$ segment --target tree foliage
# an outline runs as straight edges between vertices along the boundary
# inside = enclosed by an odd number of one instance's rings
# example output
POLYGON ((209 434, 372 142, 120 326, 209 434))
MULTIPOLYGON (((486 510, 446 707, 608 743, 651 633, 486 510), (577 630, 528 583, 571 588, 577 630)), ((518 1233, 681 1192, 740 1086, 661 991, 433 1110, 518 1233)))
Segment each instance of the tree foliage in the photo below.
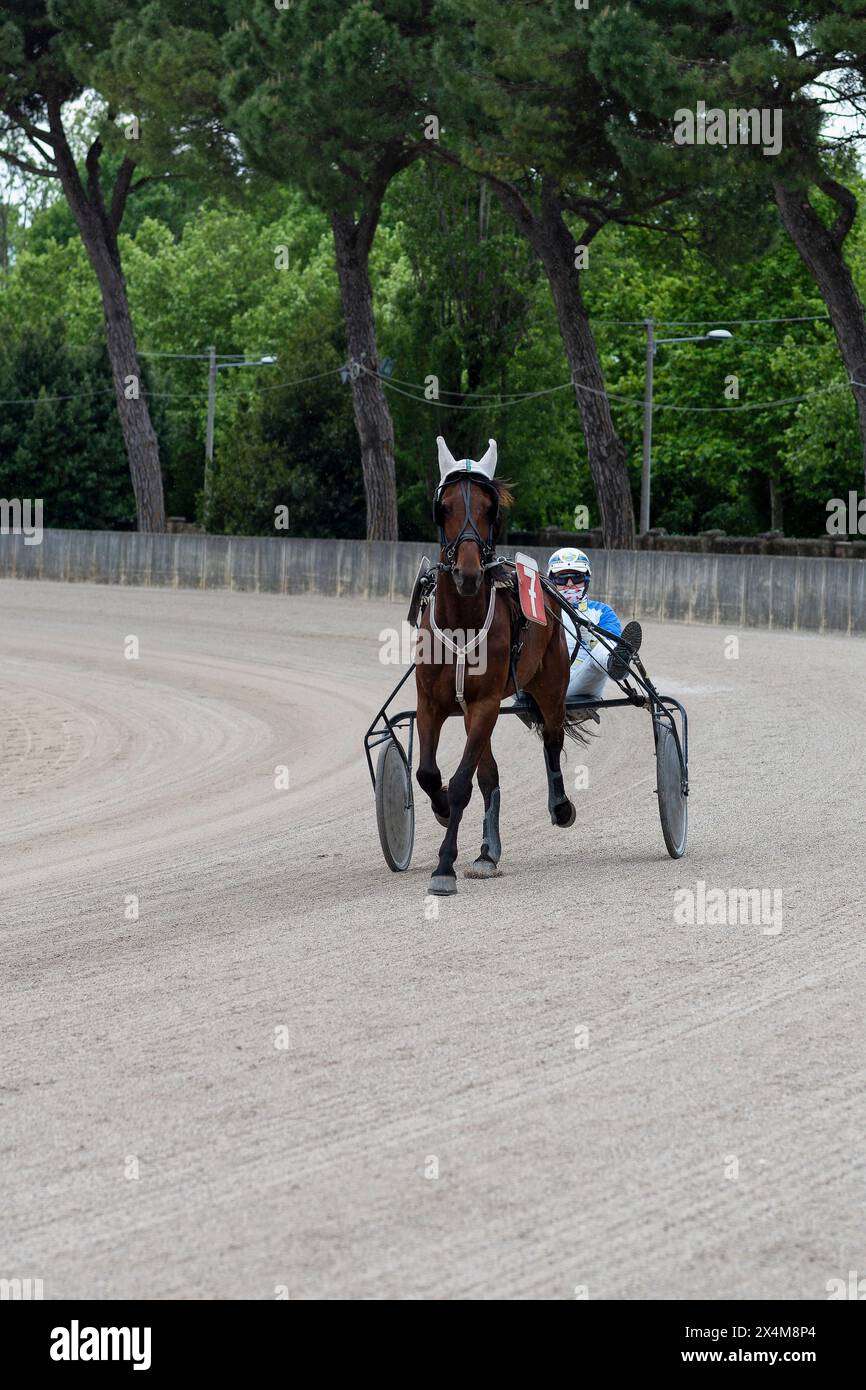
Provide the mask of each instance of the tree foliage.
MULTIPOLYGON (((678 103, 726 100, 735 77, 741 94, 765 92, 769 73, 802 75, 803 53, 775 53, 782 11, 747 12, 712 0, 576 11, 571 5, 421 4, 216 5, 194 18, 183 0, 116 5, 57 3, 16 9, 65 19, 63 69, 80 100, 79 157, 111 101, 116 119, 104 126, 99 171, 107 197, 129 152, 122 121, 135 101, 141 118, 140 171, 150 179, 131 197, 118 241, 172 513, 200 519, 207 392, 205 350, 277 358, 276 365, 219 372, 212 526, 233 533, 274 534, 274 509, 288 507, 290 534, 353 536, 364 532, 365 499, 351 387, 340 379, 347 342, 331 219, 335 206, 357 218, 384 151, 393 148, 404 162, 380 189, 369 265, 379 354, 394 365, 380 385, 393 417, 400 535, 428 538, 438 432, 458 454, 476 454, 495 435, 503 473, 517 486, 512 527, 571 526, 578 506, 598 525, 599 513, 559 323, 540 261, 492 190, 496 178, 514 180, 531 200, 542 168, 558 182, 565 223, 577 234, 594 209, 605 221, 579 279, 633 493, 639 485, 646 316, 655 318, 659 338, 685 336, 726 320, 736 336, 721 349, 662 343, 655 368, 653 523, 674 530, 762 531, 771 525, 771 493, 789 534, 823 531, 827 498, 858 486, 861 457, 856 412, 821 294, 780 226, 767 177, 773 161, 752 150, 742 161, 709 159, 707 150, 675 150, 665 136, 678 103), (458 159, 404 158, 438 102, 443 147, 458 159), (264 45, 271 77, 256 81, 255 45, 264 45), (719 61, 708 78, 697 70, 710 41, 719 61), (242 163, 243 140, 256 155, 257 175, 242 163), (440 45, 431 57, 428 24, 439 24, 440 45), (362 77, 372 53, 380 68, 375 82, 362 77), (678 195, 637 210, 667 188, 678 195), (489 80, 477 65, 480 41, 489 80)), ((66 201, 31 195, 35 180, 7 162, 0 223, 0 484, 5 495, 43 496, 52 524, 129 526, 135 514, 103 349, 100 293, 66 201)), ((805 109, 797 139, 862 202, 863 186, 851 149, 827 146, 814 92, 800 86, 805 109)), ((813 6, 808 18, 817 64, 857 43, 858 6, 813 6)), ((864 294, 864 230, 858 215, 846 233, 845 252, 858 293, 864 294)), ((854 49, 834 81, 855 98, 861 63, 854 49)), ((812 184, 811 202, 826 227, 836 217, 835 199, 812 184)), ((36 28, 18 67, 46 61, 36 28)), ((32 159, 20 141, 8 152, 32 159)))
POLYGON ((106 391, 107 363, 104 346, 87 347, 66 343, 63 322, 47 320, 43 327, 28 327, 15 337, 0 337, 0 497, 40 497, 43 501, 45 526, 99 529, 127 529, 135 525, 135 505, 110 385, 106 391))

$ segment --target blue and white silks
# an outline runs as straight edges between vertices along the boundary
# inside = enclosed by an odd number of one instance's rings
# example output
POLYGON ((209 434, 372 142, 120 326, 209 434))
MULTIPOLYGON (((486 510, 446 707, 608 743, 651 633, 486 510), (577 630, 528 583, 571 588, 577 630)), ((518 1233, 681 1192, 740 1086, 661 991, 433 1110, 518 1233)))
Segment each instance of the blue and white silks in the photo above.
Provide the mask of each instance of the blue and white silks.
MULTIPOLYGON (((570 658, 573 653, 576 641, 580 640, 580 649, 572 665, 566 699, 571 700, 580 697, 601 697, 607 678, 608 649, 591 633, 581 629, 579 640, 577 625, 570 621, 568 614, 563 611, 562 618, 565 627, 570 658)), ((621 623, 612 608, 598 601, 584 599, 574 606, 581 615, 615 637, 621 634, 621 623)))

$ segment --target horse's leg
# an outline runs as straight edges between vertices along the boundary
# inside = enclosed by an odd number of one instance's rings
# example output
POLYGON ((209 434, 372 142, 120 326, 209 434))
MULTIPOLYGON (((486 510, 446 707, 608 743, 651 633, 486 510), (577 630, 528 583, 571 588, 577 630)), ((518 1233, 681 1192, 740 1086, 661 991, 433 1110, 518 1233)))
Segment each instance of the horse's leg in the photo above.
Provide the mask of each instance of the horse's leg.
POLYGON ((499 828, 500 793, 498 767, 492 752, 492 744, 488 743, 478 763, 477 778, 484 800, 483 838, 479 857, 465 871, 465 876, 471 878, 489 878, 499 874, 498 864, 501 856, 501 847, 499 828))
POLYGON ((576 818, 576 811, 565 790, 561 761, 566 722, 565 689, 567 678, 563 679, 558 669, 561 663, 558 656, 545 654, 538 680, 532 682, 529 687, 543 717, 542 735, 548 786, 548 806, 552 824, 564 828, 571 826, 576 818))
POLYGON ((417 706, 417 725, 419 741, 419 765, 416 775, 418 783, 430 799, 436 818, 444 825, 448 825, 449 807, 447 791, 442 785, 441 773, 436 760, 438 744, 445 717, 438 706, 433 704, 419 686, 417 706))
POLYGON ((447 832, 440 848, 438 864, 431 879, 430 892, 434 894, 449 895, 456 892, 456 878, 453 867, 457 856, 457 836, 463 813, 472 793, 472 780, 479 762, 489 741, 498 716, 499 700, 497 696, 473 703, 465 717, 467 740, 461 760, 448 785, 449 820, 447 832))
POLYGON ((561 768, 561 757, 564 741, 564 726, 549 729, 546 722, 542 733, 544 748, 544 753, 548 784, 548 806, 552 824, 565 828, 573 825, 576 818, 576 809, 568 797, 564 787, 564 780, 561 768))

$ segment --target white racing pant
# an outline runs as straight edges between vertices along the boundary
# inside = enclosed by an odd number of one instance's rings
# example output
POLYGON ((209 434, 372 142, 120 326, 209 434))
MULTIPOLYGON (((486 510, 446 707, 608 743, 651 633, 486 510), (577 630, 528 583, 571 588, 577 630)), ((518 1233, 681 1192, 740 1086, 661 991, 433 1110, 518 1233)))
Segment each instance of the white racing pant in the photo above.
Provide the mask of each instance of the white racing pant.
POLYGON ((567 701, 578 698, 593 697, 602 698, 607 678, 607 666, 610 652, 603 644, 597 641, 591 651, 582 648, 573 662, 566 697, 567 701))

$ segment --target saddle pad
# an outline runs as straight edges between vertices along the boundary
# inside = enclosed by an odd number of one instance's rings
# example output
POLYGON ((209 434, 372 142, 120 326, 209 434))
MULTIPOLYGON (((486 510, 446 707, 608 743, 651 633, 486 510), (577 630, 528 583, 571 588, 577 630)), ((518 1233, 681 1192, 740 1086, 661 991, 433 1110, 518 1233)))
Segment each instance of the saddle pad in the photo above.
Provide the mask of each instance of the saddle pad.
POLYGON ((544 598, 537 562, 527 555, 519 552, 515 556, 515 561, 521 610, 528 620, 543 626, 547 626, 544 598))

